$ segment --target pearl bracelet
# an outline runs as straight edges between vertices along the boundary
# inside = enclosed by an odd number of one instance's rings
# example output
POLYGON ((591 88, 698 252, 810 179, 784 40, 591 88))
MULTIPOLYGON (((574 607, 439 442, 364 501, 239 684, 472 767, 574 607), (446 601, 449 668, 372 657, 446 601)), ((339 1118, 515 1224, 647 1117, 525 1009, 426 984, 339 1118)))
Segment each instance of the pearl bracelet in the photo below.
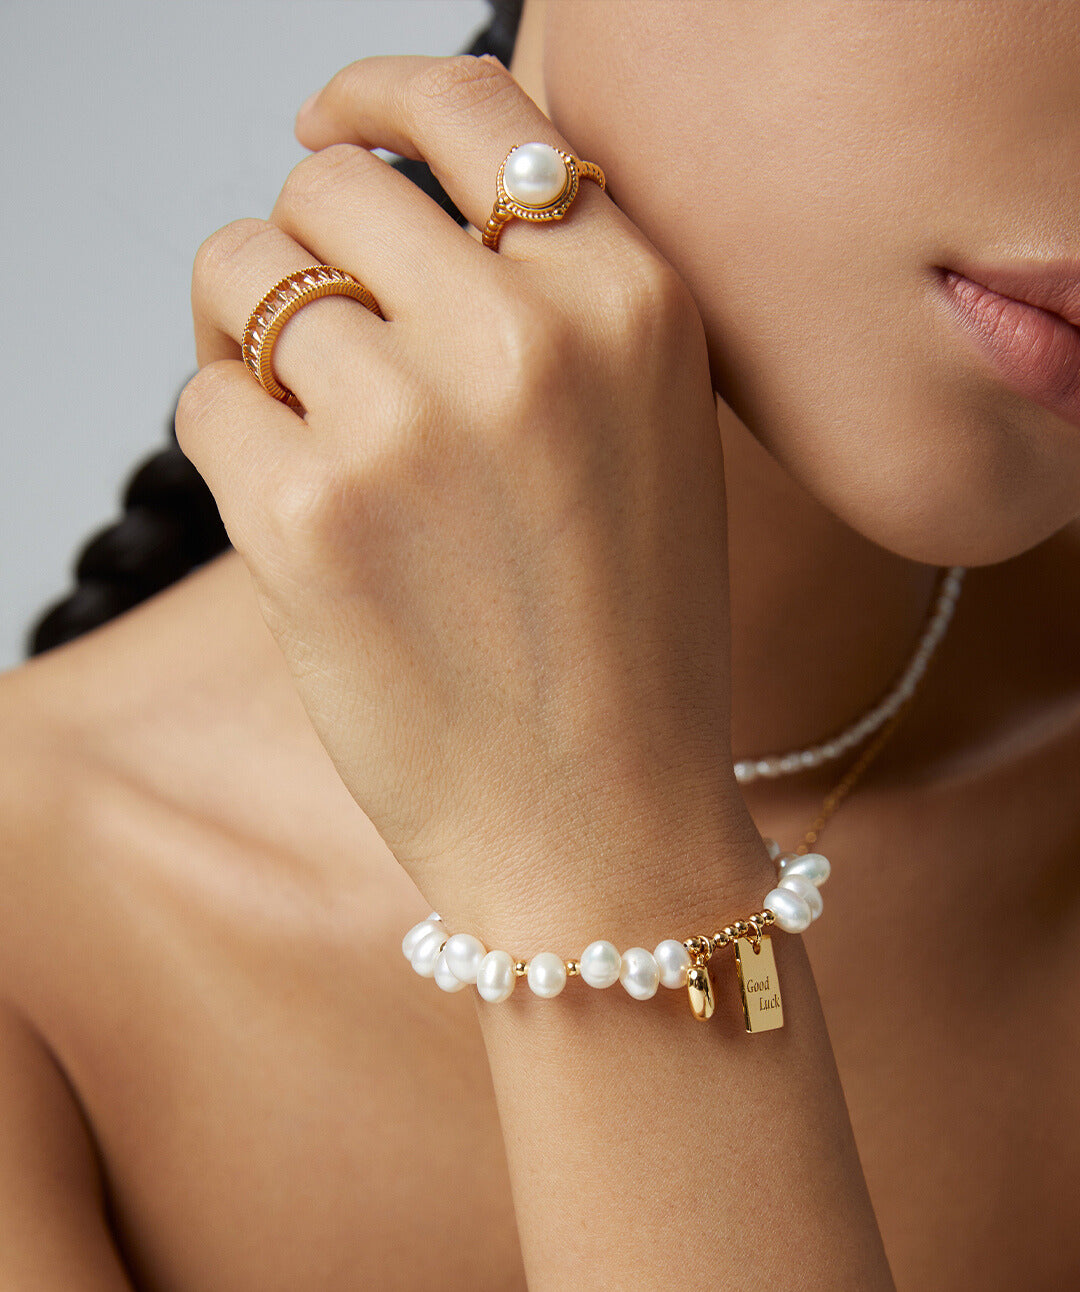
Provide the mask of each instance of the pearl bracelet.
POLYGON ((449 934, 435 911, 408 931, 402 940, 402 951, 418 975, 433 978, 442 991, 455 992, 472 983, 485 1001, 500 1002, 509 998, 519 977, 525 977, 534 995, 548 999, 560 994, 570 977, 580 977, 588 985, 602 990, 620 981, 629 995, 638 1000, 651 999, 660 987, 686 988, 694 1017, 704 1020, 714 1013, 714 999, 707 961, 720 947, 734 945, 746 1030, 751 1033, 783 1026, 783 1014, 774 957, 766 930, 774 924, 786 932, 801 933, 823 912, 819 888, 830 875, 830 863, 821 853, 781 854, 776 842, 766 838, 765 844, 778 869, 778 885, 766 894, 761 911, 730 924, 711 936, 695 934, 683 940, 665 939, 652 952, 637 946, 620 953, 610 941, 598 940, 589 944, 577 959, 565 960, 551 952, 541 951, 527 961, 514 958, 504 950, 487 950, 479 938, 467 933, 449 934))

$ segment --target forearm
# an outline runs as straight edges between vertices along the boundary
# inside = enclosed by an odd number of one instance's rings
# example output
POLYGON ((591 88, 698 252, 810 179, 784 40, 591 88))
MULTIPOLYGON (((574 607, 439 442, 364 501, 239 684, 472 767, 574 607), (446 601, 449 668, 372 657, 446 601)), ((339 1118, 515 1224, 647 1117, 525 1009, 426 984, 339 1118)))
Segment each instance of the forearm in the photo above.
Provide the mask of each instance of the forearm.
MULTIPOLYGON (((737 1287, 746 1284, 869 1291, 894 1288, 865 1184, 820 1004, 801 937, 776 931, 771 935, 783 997, 784 1027, 752 1035, 745 1033, 732 948, 724 948, 711 959, 717 1011, 707 1022, 693 1018, 685 989, 664 988, 648 1001, 633 1000, 619 984, 600 991, 572 978, 557 999, 538 999, 522 979, 508 1001, 496 1004, 475 997, 502 1123, 526 1268, 531 1292, 564 1292, 569 1288, 737 1287)), ((758 909, 775 876, 763 852, 744 840, 744 856, 714 881, 720 905, 712 921, 695 918, 702 898, 641 883, 629 902, 624 891, 617 916, 577 892, 564 908, 542 912, 545 929, 562 923, 566 935, 550 949, 571 956, 596 937, 651 948, 662 938, 711 931, 758 909)))

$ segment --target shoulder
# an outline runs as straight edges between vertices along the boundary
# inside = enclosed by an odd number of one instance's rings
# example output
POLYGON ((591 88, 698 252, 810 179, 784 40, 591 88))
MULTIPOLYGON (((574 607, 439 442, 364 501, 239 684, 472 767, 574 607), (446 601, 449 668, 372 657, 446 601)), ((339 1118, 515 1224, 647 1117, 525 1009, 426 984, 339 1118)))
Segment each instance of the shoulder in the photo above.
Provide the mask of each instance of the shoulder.
POLYGON ((0 677, 0 827, 0 989, 26 1007, 32 983, 40 986, 42 973, 55 963, 63 939, 76 936, 80 918, 86 916, 88 840, 98 811, 107 794, 108 775, 76 719, 65 720, 56 705, 61 696, 52 687, 55 669, 45 658, 0 677))

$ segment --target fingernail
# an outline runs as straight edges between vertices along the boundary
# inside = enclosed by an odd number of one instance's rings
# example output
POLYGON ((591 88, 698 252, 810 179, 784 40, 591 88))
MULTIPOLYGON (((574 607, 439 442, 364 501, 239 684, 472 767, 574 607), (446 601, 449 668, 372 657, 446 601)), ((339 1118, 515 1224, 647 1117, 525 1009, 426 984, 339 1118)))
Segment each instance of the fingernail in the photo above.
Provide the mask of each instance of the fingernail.
POLYGON ((297 118, 305 115, 311 108, 321 92, 317 90, 308 97, 303 103, 297 113, 297 118))

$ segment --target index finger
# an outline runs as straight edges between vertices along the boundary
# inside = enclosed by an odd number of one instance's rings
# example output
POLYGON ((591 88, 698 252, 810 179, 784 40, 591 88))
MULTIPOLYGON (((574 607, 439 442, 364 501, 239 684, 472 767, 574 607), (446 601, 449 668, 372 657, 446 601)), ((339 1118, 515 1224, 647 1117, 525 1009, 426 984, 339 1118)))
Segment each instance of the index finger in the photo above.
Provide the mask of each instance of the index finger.
MULTIPOLYGON (((340 70, 304 108, 296 121, 296 137, 306 146, 316 150, 338 142, 385 148, 402 156, 425 161, 462 214, 478 229, 483 229, 495 203, 497 170, 512 147, 536 141, 579 155, 499 62, 471 55, 454 55, 450 57, 378 55, 359 60, 340 70)), ((617 209, 596 183, 582 182, 568 212, 536 236, 547 238, 561 225, 560 236, 578 239, 606 211, 617 209)), ((509 237, 519 249, 533 233, 516 219, 505 230, 499 247, 505 250, 509 237)))

